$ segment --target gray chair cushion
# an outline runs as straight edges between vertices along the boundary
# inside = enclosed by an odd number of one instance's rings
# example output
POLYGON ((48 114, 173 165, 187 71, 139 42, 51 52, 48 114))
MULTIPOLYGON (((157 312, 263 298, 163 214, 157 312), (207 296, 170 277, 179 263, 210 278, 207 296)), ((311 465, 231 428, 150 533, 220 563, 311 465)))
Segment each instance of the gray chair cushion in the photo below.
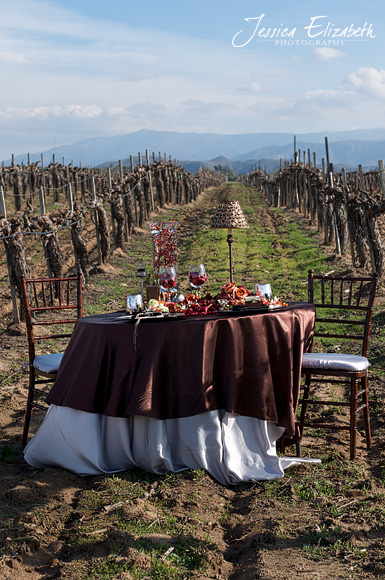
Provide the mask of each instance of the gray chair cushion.
POLYGON ((366 357, 355 355, 331 353, 304 353, 302 361, 302 372, 307 370, 311 371, 322 370, 349 371, 363 371, 369 368, 370 364, 366 357))
POLYGON ((57 373, 59 367, 64 353, 57 353, 55 354, 49 354, 37 356, 34 360, 33 366, 38 370, 49 374, 53 373, 57 373))

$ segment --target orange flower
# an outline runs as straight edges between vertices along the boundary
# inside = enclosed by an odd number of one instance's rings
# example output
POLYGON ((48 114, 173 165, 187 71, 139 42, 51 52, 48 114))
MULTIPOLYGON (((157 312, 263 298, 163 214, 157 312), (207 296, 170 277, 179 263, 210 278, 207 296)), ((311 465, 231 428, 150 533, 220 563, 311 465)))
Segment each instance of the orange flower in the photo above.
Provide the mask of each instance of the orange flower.
POLYGON ((239 299, 244 299, 245 296, 248 296, 249 292, 247 289, 242 286, 238 286, 235 291, 235 297, 239 299))
POLYGON ((232 292, 235 288, 236 287, 234 283, 227 283, 222 286, 222 292, 223 292, 227 294, 232 292))

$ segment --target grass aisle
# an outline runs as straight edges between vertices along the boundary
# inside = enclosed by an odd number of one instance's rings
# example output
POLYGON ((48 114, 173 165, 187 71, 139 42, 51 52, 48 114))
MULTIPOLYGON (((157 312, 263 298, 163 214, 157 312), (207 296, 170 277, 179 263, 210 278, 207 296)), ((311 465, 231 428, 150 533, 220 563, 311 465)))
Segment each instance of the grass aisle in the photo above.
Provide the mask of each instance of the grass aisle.
MULTIPOLYGON (((198 262, 205 264, 208 275, 205 291, 214 294, 218 292, 223 284, 229 281, 229 266, 228 245, 226 241, 227 230, 210 229, 211 220, 220 202, 225 199, 239 200, 250 229, 233 230, 234 241, 233 248, 234 281, 253 290, 255 283, 271 283, 274 293, 288 300, 305 300, 307 271, 310 267, 320 272, 330 269, 330 248, 323 248, 316 231, 306 231, 296 222, 297 214, 284 209, 269 208, 256 190, 237 183, 228 183, 222 187, 208 190, 195 202, 187 206, 168 208, 153 216, 153 221, 177 221, 178 265, 178 289, 183 293, 189 291, 187 277, 189 264, 198 262)), ((134 276, 135 262, 141 260, 145 261, 149 275, 148 282, 152 283, 152 249, 149 227, 134 237, 127 248, 127 256, 117 255, 111 262, 120 272, 116 282, 125 285, 128 294, 138 292, 138 281, 134 276)), ((108 282, 104 285, 103 302, 113 301, 113 292, 116 297, 116 285, 108 282), (107 293, 110 286, 112 294, 107 293)))

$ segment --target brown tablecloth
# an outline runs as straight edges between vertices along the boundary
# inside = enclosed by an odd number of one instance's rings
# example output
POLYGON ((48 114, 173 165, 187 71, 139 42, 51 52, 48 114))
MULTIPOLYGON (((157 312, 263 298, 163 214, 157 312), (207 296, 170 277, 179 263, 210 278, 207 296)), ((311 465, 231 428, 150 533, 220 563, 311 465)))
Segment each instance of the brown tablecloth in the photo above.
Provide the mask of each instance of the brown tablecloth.
POLYGON ((274 422, 286 428, 287 435, 293 435, 295 427, 295 410, 298 402, 302 353, 306 350, 311 340, 315 318, 314 305, 299 302, 286 308, 250 314, 220 315, 171 320, 155 319, 141 321, 137 328, 136 345, 134 339, 135 323, 124 318, 124 312, 103 314, 80 319, 76 324, 61 364, 57 379, 47 398, 48 403, 70 407, 89 412, 121 417, 139 415, 163 419, 190 416, 217 409, 274 422))

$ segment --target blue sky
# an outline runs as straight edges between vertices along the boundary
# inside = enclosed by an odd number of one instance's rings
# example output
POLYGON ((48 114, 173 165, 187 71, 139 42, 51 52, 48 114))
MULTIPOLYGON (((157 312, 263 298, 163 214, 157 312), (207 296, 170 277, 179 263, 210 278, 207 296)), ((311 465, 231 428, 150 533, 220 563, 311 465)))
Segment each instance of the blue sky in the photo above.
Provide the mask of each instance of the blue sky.
POLYGON ((307 0, 289 4, 287 0, 162 2, 149 0, 145 2, 69 0, 0 0, 0 66, 2 85, 0 92, 0 159, 10 158, 11 153, 40 152, 52 147, 83 139, 129 133, 141 129, 227 133, 276 132, 294 133, 385 127, 385 0, 371 0, 370 4, 351 0, 314 2, 307 0))

